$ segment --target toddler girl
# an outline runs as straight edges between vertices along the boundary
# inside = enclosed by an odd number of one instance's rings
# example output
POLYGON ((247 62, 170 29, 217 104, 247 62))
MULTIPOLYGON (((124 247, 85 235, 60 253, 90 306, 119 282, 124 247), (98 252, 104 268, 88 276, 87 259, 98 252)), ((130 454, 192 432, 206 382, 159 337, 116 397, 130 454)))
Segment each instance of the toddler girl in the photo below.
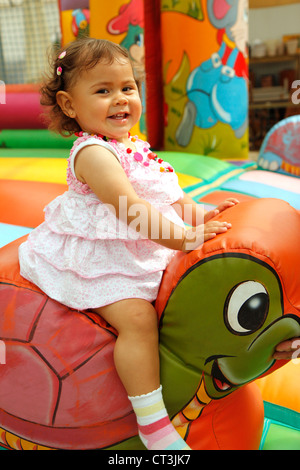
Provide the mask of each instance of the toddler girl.
POLYGON ((71 150, 68 162, 67 179, 69 190, 45 207, 45 222, 35 229, 20 247, 19 256, 22 275, 38 286, 50 297, 77 310, 93 309, 118 331, 114 354, 115 366, 136 414, 140 438, 148 449, 156 450, 188 448, 171 423, 164 405, 159 377, 158 331, 156 312, 152 304, 156 297, 163 272, 176 250, 189 251, 229 228, 231 224, 210 220, 219 212, 237 203, 235 199, 227 200, 214 211, 204 214, 200 206, 183 194, 172 167, 152 153, 147 143, 130 136, 129 131, 138 121, 142 112, 139 91, 139 81, 135 76, 127 51, 108 41, 86 38, 72 43, 55 57, 52 75, 42 88, 42 104, 50 106, 51 129, 65 135, 75 133, 78 137, 71 150), (183 222, 192 226, 188 231, 183 222))

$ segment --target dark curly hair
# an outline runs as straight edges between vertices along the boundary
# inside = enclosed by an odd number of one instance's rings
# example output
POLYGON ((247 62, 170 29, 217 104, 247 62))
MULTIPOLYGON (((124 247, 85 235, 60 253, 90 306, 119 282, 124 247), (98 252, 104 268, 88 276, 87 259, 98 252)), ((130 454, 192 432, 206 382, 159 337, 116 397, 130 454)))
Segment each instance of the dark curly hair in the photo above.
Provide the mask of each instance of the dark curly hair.
MULTIPOLYGON (((112 64, 117 58, 124 58, 132 64, 130 57, 128 51, 119 45, 107 40, 88 38, 83 38, 72 42, 54 53, 50 60, 51 71, 49 76, 45 78, 40 90, 41 96, 40 103, 49 108, 45 115, 49 129, 58 133, 64 136, 69 136, 81 130, 76 120, 65 115, 57 103, 56 98, 57 92, 61 90, 68 91, 76 82, 82 71, 93 67, 100 61, 104 61, 108 64, 112 64), (57 74, 57 69, 61 66, 61 75, 57 74), (60 56, 65 51, 66 53, 60 56)), ((137 74, 132 65, 135 78, 139 89, 141 78, 137 77, 137 74)))

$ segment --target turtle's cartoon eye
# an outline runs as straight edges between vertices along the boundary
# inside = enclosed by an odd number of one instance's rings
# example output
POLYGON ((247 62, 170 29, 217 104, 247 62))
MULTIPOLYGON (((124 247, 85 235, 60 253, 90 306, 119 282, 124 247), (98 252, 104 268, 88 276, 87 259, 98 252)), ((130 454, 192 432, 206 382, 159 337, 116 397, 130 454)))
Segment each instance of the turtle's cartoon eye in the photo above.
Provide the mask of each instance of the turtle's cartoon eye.
POLYGON ((254 281, 246 281, 239 284, 232 289, 228 295, 225 303, 224 314, 225 323, 228 329, 233 333, 239 335, 245 335, 250 334, 259 329, 264 323, 268 313, 269 307, 269 296, 265 288, 261 283, 254 281))

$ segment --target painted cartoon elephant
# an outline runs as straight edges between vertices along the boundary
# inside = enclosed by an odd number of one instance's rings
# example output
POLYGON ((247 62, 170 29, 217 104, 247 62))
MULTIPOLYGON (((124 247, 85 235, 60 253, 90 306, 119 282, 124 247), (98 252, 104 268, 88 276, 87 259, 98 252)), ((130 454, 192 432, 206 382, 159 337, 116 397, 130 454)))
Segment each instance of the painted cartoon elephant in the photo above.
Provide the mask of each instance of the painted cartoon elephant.
POLYGON ((247 68, 245 61, 247 53, 248 20, 247 15, 247 2, 243 0, 207 0, 207 11, 211 24, 217 29, 220 42, 220 49, 213 53, 210 58, 203 62, 191 72, 186 85, 186 91, 188 99, 183 114, 182 120, 176 132, 176 140, 179 145, 186 147, 190 142, 194 126, 204 129, 210 128, 219 122, 230 125, 238 139, 242 137, 247 129, 248 99, 247 68))

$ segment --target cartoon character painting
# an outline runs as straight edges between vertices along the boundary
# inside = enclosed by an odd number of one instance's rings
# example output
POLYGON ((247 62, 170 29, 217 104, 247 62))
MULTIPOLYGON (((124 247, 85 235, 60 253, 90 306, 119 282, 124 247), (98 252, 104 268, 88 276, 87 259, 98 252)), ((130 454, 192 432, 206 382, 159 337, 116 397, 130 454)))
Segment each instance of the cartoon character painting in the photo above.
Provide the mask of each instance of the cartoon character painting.
MULTIPOLYGON (((223 158, 248 158, 248 55, 247 50, 248 28, 247 0, 163 0, 158 7, 159 12, 151 13, 149 22, 149 10, 143 0, 117 0, 106 4, 104 9, 102 1, 74 0, 73 16, 70 20, 70 10, 62 11, 63 39, 65 43, 85 33, 85 24, 91 37, 108 39, 122 45, 128 50, 137 70, 148 78, 142 86, 143 113, 139 125, 132 131, 144 138, 158 127, 163 136, 159 145, 166 150, 187 152, 223 158), (149 74, 147 74, 145 56, 150 57, 156 47, 158 57, 155 68, 159 62, 159 69, 151 72, 162 90, 162 94, 155 106, 159 111, 161 119, 154 120, 149 105, 151 98, 149 74), (145 24, 147 32, 152 31, 145 42, 145 24), (146 125, 146 101, 148 101, 148 117, 146 125), (90 22, 85 13, 88 7, 90 15, 90 22), (70 21, 73 25, 73 34, 70 27, 70 21), (155 27, 151 24, 155 16, 155 27), (152 47, 145 48, 150 42, 152 47)), ((64 0, 64 8, 70 8, 70 1, 64 0)))
POLYGON ((247 0, 207 0, 207 14, 210 22, 216 28, 217 39, 220 46, 218 50, 213 53, 210 58, 204 61, 197 67, 192 70, 186 84, 187 101, 180 124, 177 129, 176 136, 177 143, 185 148, 189 143, 195 126, 204 129, 210 129, 219 122, 229 125, 234 132, 236 138, 240 138, 244 135, 247 128, 248 100, 248 88, 247 79, 248 73, 246 61, 247 55, 248 21, 247 0))
POLYGON ((195 19, 199 20, 203 20, 203 11, 201 3, 202 0, 163 0, 161 3, 161 11, 173 11, 187 15, 195 19))
POLYGON ((62 35, 62 42, 67 43, 75 40, 82 37, 89 36, 90 34, 90 0, 60 0, 59 4, 62 35))
POLYGON ((90 13, 89 9, 76 9, 72 11, 72 31, 75 37, 78 38, 85 36, 89 36, 89 31, 90 13))

